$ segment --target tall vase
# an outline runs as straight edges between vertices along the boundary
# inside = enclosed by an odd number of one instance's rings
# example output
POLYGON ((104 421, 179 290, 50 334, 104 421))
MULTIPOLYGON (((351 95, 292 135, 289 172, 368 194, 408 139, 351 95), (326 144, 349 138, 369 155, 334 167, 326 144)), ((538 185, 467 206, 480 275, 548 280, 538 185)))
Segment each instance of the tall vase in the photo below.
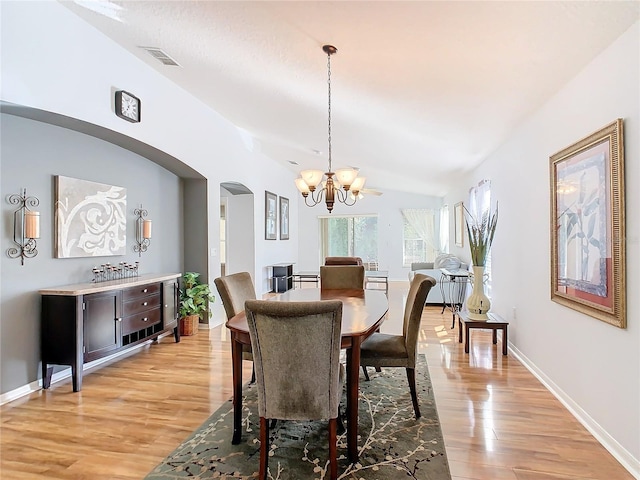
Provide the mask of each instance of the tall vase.
POLYGON ((468 316, 470 319, 479 321, 488 320, 487 313, 491 307, 489 298, 484 294, 484 266, 473 266, 473 289, 471 294, 467 300, 466 305, 469 312, 468 316))

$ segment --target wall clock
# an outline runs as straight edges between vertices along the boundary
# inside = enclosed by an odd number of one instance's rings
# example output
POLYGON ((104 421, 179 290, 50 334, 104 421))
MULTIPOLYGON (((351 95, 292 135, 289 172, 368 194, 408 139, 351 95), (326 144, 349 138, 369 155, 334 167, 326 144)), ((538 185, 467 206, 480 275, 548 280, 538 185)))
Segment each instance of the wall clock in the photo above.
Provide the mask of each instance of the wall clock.
POLYGON ((125 120, 135 123, 140 122, 141 118, 140 111, 141 113, 141 104, 140 99, 125 91, 121 90, 115 92, 115 111, 116 115, 125 120))

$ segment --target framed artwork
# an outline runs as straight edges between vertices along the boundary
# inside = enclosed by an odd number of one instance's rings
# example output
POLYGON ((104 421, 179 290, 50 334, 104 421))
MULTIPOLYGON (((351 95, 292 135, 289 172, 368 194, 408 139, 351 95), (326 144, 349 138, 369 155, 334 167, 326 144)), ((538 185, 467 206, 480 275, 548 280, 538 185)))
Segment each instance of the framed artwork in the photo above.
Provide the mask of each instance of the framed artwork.
POLYGON ((277 196, 271 192, 265 191, 265 240, 276 240, 277 236, 277 230, 276 232, 277 222, 277 196))
POLYGON ((284 197, 279 197, 280 224, 280 240, 289 240, 289 199, 284 197))
POLYGON ((463 202, 457 202, 454 207, 454 241, 456 247, 464 247, 464 215, 463 202))
POLYGON ((126 188, 62 176, 55 176, 55 258, 92 257, 122 255, 126 254, 126 188))
POLYGON ((626 328, 626 288, 624 168, 623 123, 622 118, 617 120, 550 157, 551 211, 551 300, 621 328, 626 328))

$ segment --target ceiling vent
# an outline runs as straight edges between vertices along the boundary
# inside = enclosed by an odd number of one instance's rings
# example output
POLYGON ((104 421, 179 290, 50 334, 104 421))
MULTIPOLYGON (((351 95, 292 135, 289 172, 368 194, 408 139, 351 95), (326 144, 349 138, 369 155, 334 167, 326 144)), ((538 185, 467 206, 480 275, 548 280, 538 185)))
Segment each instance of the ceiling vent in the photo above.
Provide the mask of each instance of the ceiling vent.
POLYGON ((181 66, 177 62, 161 49, 153 47, 139 47, 146 51, 150 54, 155 58, 165 65, 170 66, 181 66))

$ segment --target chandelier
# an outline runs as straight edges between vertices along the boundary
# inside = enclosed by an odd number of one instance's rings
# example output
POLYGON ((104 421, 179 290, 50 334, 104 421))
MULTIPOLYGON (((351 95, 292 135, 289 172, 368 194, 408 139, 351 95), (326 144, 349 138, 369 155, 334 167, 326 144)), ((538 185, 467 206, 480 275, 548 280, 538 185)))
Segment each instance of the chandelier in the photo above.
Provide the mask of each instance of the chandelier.
POLYGON ((307 206, 312 207, 318 204, 324 200, 330 214, 333 209, 334 203, 338 201, 348 206, 355 204, 367 178, 357 176, 359 172, 353 168, 345 168, 332 171, 331 117, 331 55, 337 52, 336 46, 324 45, 323 50, 327 55, 328 83, 328 171, 324 173, 320 170, 305 170, 300 173, 300 177, 295 180, 296 186, 303 196, 307 206))

